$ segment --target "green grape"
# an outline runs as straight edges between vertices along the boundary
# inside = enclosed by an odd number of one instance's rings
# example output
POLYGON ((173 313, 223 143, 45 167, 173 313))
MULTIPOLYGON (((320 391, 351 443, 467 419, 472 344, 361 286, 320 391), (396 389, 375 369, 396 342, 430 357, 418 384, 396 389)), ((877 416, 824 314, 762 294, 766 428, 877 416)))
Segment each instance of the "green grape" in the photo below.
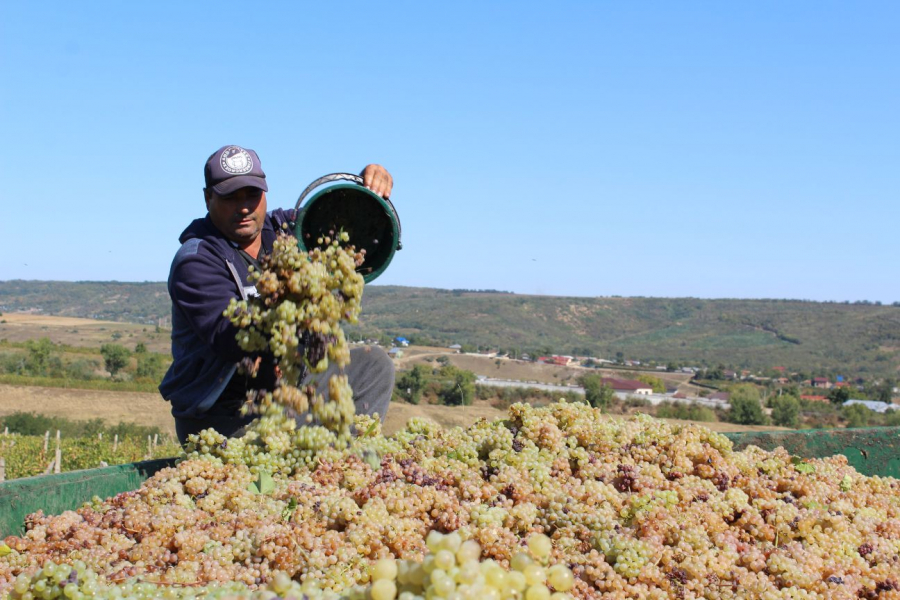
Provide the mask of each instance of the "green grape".
POLYGON ((547 582, 556 590, 562 592, 567 592, 574 586, 574 577, 570 569, 569 569, 563 565, 556 564, 549 568, 547 582))
POLYGON ((528 547, 533 556, 538 560, 543 562, 549 557, 552 549, 552 544, 550 538, 542 534, 533 534, 528 540, 528 547))
POLYGON ((385 558, 387 559, 382 559, 375 563, 372 568, 372 579, 377 581, 383 579, 392 580, 396 578, 398 574, 398 566, 396 561, 392 558, 385 558))
POLYGON ((395 600, 397 593, 397 589, 396 585, 393 581, 386 579, 377 580, 372 586, 369 593, 372 600, 395 600))

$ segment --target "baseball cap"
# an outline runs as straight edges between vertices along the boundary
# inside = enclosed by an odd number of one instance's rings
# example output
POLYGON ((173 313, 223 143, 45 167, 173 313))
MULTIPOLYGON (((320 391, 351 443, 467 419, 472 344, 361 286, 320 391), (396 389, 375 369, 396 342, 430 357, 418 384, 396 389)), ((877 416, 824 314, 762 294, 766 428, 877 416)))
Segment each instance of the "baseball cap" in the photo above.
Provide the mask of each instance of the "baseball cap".
POLYGON ((242 187, 254 187, 267 192, 266 176, 262 169, 260 161, 255 151, 234 145, 228 145, 219 149, 210 156, 206 163, 204 171, 206 187, 221 195, 227 195, 242 187))

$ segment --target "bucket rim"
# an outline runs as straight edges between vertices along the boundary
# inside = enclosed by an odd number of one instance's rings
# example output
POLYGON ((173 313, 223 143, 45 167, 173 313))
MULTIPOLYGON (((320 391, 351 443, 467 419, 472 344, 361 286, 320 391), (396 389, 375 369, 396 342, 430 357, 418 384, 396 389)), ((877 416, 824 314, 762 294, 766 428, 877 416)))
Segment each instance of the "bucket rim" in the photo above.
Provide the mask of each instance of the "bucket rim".
POLYGON ((298 201, 295 218, 294 233, 300 249, 305 252, 309 252, 314 246, 307 246, 303 238, 303 229, 304 219, 308 213, 308 209, 320 199, 330 193, 344 189, 360 192, 376 200, 390 222, 393 241, 391 249, 384 262, 378 268, 362 275, 366 284, 373 281, 385 271, 391 262, 396 251, 402 249, 400 220, 392 203, 359 183, 351 182, 323 181, 333 184, 318 190, 306 199, 302 206, 303 194, 298 201))

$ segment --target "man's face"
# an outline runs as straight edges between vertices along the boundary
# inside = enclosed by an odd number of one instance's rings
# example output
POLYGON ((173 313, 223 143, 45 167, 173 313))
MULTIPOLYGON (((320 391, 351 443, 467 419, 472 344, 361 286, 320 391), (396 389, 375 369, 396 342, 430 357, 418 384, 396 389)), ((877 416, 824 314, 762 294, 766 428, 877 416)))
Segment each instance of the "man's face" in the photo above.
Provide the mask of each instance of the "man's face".
POLYGON ((265 191, 252 187, 244 187, 224 196, 220 196, 210 189, 205 190, 206 205, 213 224, 229 239, 243 246, 250 244, 256 239, 262 230, 267 208, 265 191))

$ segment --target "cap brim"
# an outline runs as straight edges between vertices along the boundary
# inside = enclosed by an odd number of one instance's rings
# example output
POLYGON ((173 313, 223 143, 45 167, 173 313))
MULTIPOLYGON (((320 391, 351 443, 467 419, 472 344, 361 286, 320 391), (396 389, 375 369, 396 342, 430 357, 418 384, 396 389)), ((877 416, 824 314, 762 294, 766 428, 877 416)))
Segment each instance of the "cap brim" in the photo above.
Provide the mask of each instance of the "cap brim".
POLYGON ((260 189, 267 192, 268 190, 266 182, 264 178, 248 175, 242 175, 230 178, 212 187, 212 190, 219 195, 227 195, 243 187, 252 187, 260 189))

